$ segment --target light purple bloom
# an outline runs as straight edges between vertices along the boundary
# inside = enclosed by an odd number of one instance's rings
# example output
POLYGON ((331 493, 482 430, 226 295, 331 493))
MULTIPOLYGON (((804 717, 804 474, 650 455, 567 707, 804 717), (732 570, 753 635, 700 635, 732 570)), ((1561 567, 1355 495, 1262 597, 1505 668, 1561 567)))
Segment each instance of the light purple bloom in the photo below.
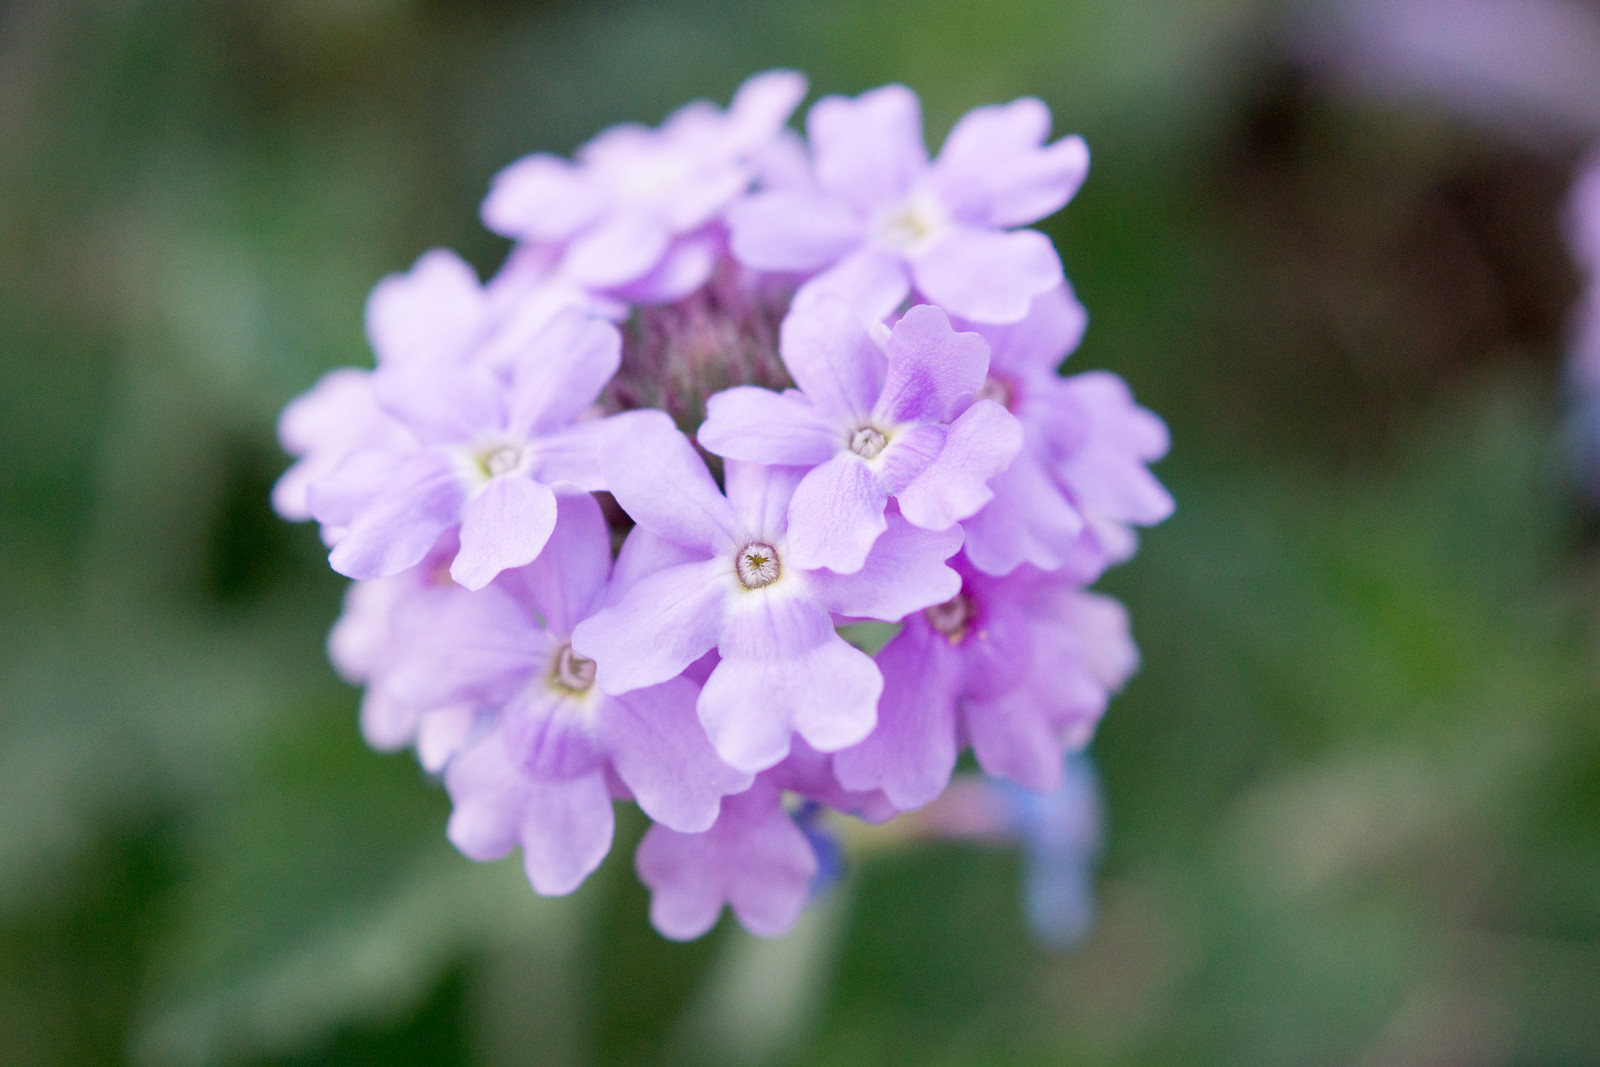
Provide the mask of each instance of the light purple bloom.
POLYGON ((1086 746, 1112 692, 1120 688, 1136 667, 1138 654, 1130 639, 1125 610, 1115 601, 1083 591, 1069 577, 1021 568, 1004 578, 992 578, 957 561, 964 578, 961 592, 948 601, 911 617, 877 657, 886 681, 875 730, 862 744, 834 754, 834 772, 842 784, 854 790, 882 789, 895 805, 908 810, 928 803, 946 787, 964 738, 970 742, 980 766, 989 774, 1041 792, 1053 791, 1060 779, 1062 751, 1086 746))
POLYGON ((1005 468, 1023 444, 1018 421, 992 400, 972 398, 984 382, 989 360, 987 346, 977 334, 954 332, 943 310, 926 304, 911 308, 894 327, 881 350, 857 315, 841 300, 824 298, 790 311, 782 326, 780 352, 799 389, 780 394, 744 385, 712 396, 698 439, 705 449, 731 459, 809 469, 795 491, 788 515, 790 558, 796 566, 852 573, 860 569, 888 523, 885 507, 892 497, 905 521, 926 529, 942 530, 975 513, 994 496, 985 482, 1005 468))
POLYGON ((981 571, 1004 575, 1025 562, 1046 571, 1067 567, 1083 582, 1093 581, 1106 567, 1129 557, 1138 543, 1129 526, 1155 524, 1173 511, 1172 498, 1146 467, 1166 454, 1170 441, 1163 421, 1136 404, 1123 381, 1106 371, 1061 378, 1055 368, 1077 347, 1087 318, 1066 286, 1037 297, 1027 319, 1004 327, 971 325, 991 343, 990 366, 983 393, 1004 404, 1020 420, 1026 441, 1013 462, 989 483, 995 499, 963 524, 966 534, 965 555, 981 571))
POLYGON ((353 578, 370 579, 393 574, 416 563, 445 530, 460 524, 460 549, 451 566, 451 577, 469 589, 480 589, 502 570, 531 562, 542 548, 555 522, 555 485, 566 484, 588 491, 602 488, 595 451, 598 442, 615 424, 605 419, 574 423, 593 403, 620 363, 620 336, 611 324, 572 310, 561 313, 520 352, 510 370, 509 383, 481 366, 428 364, 379 369, 372 385, 380 407, 410 437, 406 446, 385 445, 358 450, 310 487, 311 511, 320 522, 346 529, 329 557, 334 569, 353 578))
POLYGON ((850 99, 831 95, 814 104, 807 118, 815 185, 809 190, 789 186, 758 192, 729 211, 733 253, 741 262, 761 270, 818 274, 803 286, 796 303, 828 291, 854 302, 868 317, 883 318, 901 304, 913 288, 928 300, 970 320, 1001 323, 1023 319, 1031 298, 1060 284, 1063 270, 1050 240, 1036 231, 1015 229, 1050 215, 1068 202, 1086 177, 1089 151, 1075 135, 1046 145, 1051 118, 1045 104, 1031 97, 970 112, 953 127, 937 159, 930 163, 924 147, 919 100, 908 88, 893 84, 850 99))
POLYGON ((550 154, 535 154, 517 161, 497 176, 481 210, 488 228, 523 242, 561 248, 560 274, 593 292, 610 291, 644 303, 676 299, 696 289, 709 277, 720 247, 712 226, 731 202, 749 187, 756 173, 756 160, 776 138, 807 89, 805 79, 792 71, 772 71, 751 78, 740 87, 726 113, 704 100, 681 108, 656 130, 632 123, 614 126, 578 150, 576 164, 550 154))
POLYGON ((799 470, 728 462, 726 499, 719 491, 693 447, 664 415, 640 412, 628 430, 604 443, 600 458, 610 492, 637 524, 642 555, 654 556, 659 570, 630 561, 629 569, 641 574, 613 605, 578 625, 573 647, 598 663, 598 685, 607 692, 620 693, 669 680, 714 647, 721 657, 700 694, 697 713, 723 760, 742 770, 761 771, 785 758, 794 731, 819 750, 832 751, 858 742, 871 730, 883 678, 871 658, 838 637, 831 615, 894 620, 948 598, 959 588, 959 576, 942 563, 959 548, 959 530, 924 531, 894 516, 861 570, 849 576, 797 566, 791 557, 786 518, 799 470))
POLYGON ((1578 307, 1573 336, 1573 350, 1569 361, 1570 373, 1588 406, 1593 407, 1600 399, 1600 153, 1595 153, 1581 171, 1571 195, 1569 213, 1569 238, 1574 257, 1585 275, 1586 286, 1578 307))
POLYGON ((635 867, 641 881, 651 890, 650 914, 653 925, 664 937, 688 941, 707 932, 716 922, 726 903, 743 926, 757 936, 774 937, 786 933, 803 911, 819 864, 812 844, 783 807, 781 791, 763 776, 747 792, 724 799, 720 816, 710 831, 687 835, 659 825, 649 828, 636 853, 635 867))
POLYGON ((653 820, 682 831, 704 831, 716 819, 722 796, 747 789, 753 778, 718 761, 694 713, 697 685, 681 677, 614 697, 594 687, 594 664, 570 649, 571 628, 598 606, 611 569, 609 533, 597 502, 590 495, 561 495, 559 516, 546 551, 531 565, 506 572, 481 593, 460 595, 438 606, 430 644, 413 644, 407 663, 390 678, 399 699, 421 707, 455 702, 493 711, 494 726, 450 762, 445 779, 456 807, 448 833, 462 851, 476 859, 495 859, 521 843, 530 880, 541 894, 569 893, 608 851, 612 828, 612 774, 653 820))

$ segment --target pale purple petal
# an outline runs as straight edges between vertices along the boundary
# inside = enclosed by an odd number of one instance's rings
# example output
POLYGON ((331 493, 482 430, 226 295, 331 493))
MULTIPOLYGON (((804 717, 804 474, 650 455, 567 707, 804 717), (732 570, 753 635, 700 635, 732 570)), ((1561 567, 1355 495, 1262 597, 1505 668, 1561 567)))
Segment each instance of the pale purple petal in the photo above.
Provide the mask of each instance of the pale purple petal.
POLYGON ((697 451, 664 413, 652 411, 627 412, 625 429, 610 436, 600 447, 600 463, 607 487, 622 508, 639 525, 680 544, 713 552, 736 549, 737 524, 731 508, 718 490, 697 451))
POLYGON ((409 745, 415 738, 422 713, 419 708, 397 700, 383 687, 375 683, 368 686, 362 696, 359 712, 359 724, 363 739, 373 748, 382 751, 394 751, 409 745))
POLYGON ((759 781, 748 791, 725 799, 717 823, 704 834, 683 834, 661 825, 651 826, 635 855, 635 871, 651 892, 651 922, 662 935, 677 940, 690 940, 707 932, 716 922, 725 903, 730 905, 741 924, 754 935, 769 937, 781 935, 791 927, 805 906, 817 867, 815 852, 804 834, 784 812, 778 790, 759 781))
POLYGON ((642 413, 627 412, 606 418, 584 419, 565 428, 545 434, 524 446, 529 458, 529 472, 536 480, 552 486, 563 484, 588 492, 603 491, 607 485, 600 466, 600 449, 614 434, 625 433, 631 419, 642 413))
POLYGON ((863 211, 895 201, 904 195, 928 166, 920 108, 916 94, 902 85, 887 85, 851 99, 838 96, 824 97, 811 108, 806 122, 814 157, 819 184, 863 211))
POLYGON ((914 620, 878 654, 877 662, 884 676, 885 689, 879 702, 877 725, 863 743, 834 754, 834 772, 842 786, 857 790, 881 789, 900 810, 916 809, 936 798, 948 782, 957 758, 956 702, 960 681, 959 660, 947 640, 920 620, 914 620))
POLYGON ((689 548, 661 537, 640 526, 635 526, 625 538, 614 565, 610 582, 606 585, 603 596, 603 606, 615 605, 640 580, 657 571, 684 564, 702 562, 706 556, 705 551, 689 548))
POLYGON ((750 386, 737 386, 709 397, 706 418, 697 434, 698 443, 709 452, 728 458, 762 463, 811 466, 823 462, 839 450, 842 442, 838 426, 798 393, 782 394, 750 386))
POLYGON ((582 284, 601 289, 622 285, 641 277, 655 267, 667 250, 672 235, 663 224, 645 210, 616 210, 592 229, 586 231, 572 241, 562 262, 563 272, 582 284))
POLYGON ((523 775, 497 731, 491 733, 452 760, 444 780, 453 802, 453 810, 447 826, 447 837, 465 856, 478 861, 496 860, 508 854, 517 844, 524 815, 523 775))
POLYGON ((1008 323, 1023 320, 1034 297, 1061 284, 1063 275, 1060 259, 1048 238, 1033 229, 1002 232, 957 226, 912 262, 911 268, 917 289, 934 303, 963 318, 985 323, 1008 323))
POLYGON ((861 458, 846 450, 806 474, 794 492, 789 508, 786 563, 805 570, 824 567, 844 574, 859 570, 887 524, 883 515, 889 494, 874 471, 861 458))
POLYGON ((805 76, 795 71, 776 69, 751 76, 736 90, 726 114, 729 142, 743 152, 752 151, 778 135, 806 93, 808 86, 805 76))
POLYGON ((1006 694, 987 700, 968 700, 963 710, 967 733, 979 764, 986 773, 1039 792, 1052 792, 1059 783, 1062 771, 1062 746, 1046 712, 1035 697, 1031 687, 1021 687, 1006 694))
POLYGON ((556 521, 556 496, 549 487, 520 474, 492 478, 481 491, 467 501, 461 512, 461 548, 450 568, 452 578, 467 589, 480 590, 503 570, 529 564, 544 548, 556 521))
POLYGON ((780 190, 755 194, 733 204, 728 211, 731 250, 738 262, 757 270, 777 272, 810 272, 832 265, 863 243, 866 237, 866 225, 862 218, 835 199, 804 191, 780 190))
POLYGON ((901 306, 911 292, 912 284, 908 266, 900 256, 873 245, 866 245, 851 253, 801 286, 794 296, 790 311, 808 308, 822 300, 843 301, 860 322, 880 322, 901 306))
POLYGON ((519 437, 544 432, 569 423, 591 406, 620 366, 622 339, 615 325, 575 308, 558 313, 540 334, 533 338, 514 363, 509 406, 509 423, 512 433, 519 437))
POLYGON ((1048 572, 1061 566, 1084 527, 1083 518, 1062 493, 1031 448, 1025 447, 1007 468, 988 482, 995 498, 962 524, 965 533, 964 554, 978 570, 991 575, 1005 575, 1026 562, 1048 572))
POLYGON ((526 787, 525 813, 520 836, 524 854, 524 868, 535 891, 546 896, 564 895, 575 890, 606 856, 611 845, 614 828, 613 802, 603 774, 598 771, 580 778, 556 780, 530 780, 526 787))
POLYGON ((863 566, 853 574, 840 574, 822 570, 809 572, 805 577, 816 598, 832 612, 841 616, 897 621, 910 613, 947 601, 961 590, 961 577, 944 562, 961 548, 961 531, 956 526, 939 532, 914 527, 897 515, 889 515, 886 531, 873 547, 863 566))
MULTIPOLYGON (((605 697, 593 691, 578 696, 548 685, 541 676, 529 684, 501 710, 499 728, 508 747, 526 773, 536 779, 555 780, 576 778, 602 770, 606 758, 592 730, 592 718, 605 697)), ((549 657, 541 665, 541 675, 548 675, 549 657)))
POLYGON ((967 113, 950 132, 933 167, 932 183, 958 216, 972 223, 1001 227, 1026 225, 1053 213, 1066 204, 1082 185, 1090 162, 1087 146, 1080 137, 1070 136, 1046 147, 1042 143, 1049 132, 1050 114, 1043 102, 1025 97, 1007 104, 977 108, 967 113))
POLYGON ((948 434, 948 427, 935 423, 923 423, 909 426, 895 431, 877 462, 878 474, 886 490, 892 495, 900 492, 933 464, 944 447, 948 434))
POLYGON ((543 551, 530 565, 502 575, 499 584, 511 591, 540 614, 549 633, 564 637, 598 605, 611 567, 609 530, 598 502, 588 494, 561 493, 556 495, 557 519, 543 551))
POLYGON ((737 584, 730 561, 721 557, 658 571, 638 581, 620 601, 578 624, 572 633, 572 646, 579 654, 596 661, 598 686, 607 693, 617 694, 667 681, 681 673, 687 666, 717 644, 726 603, 737 584))
MULTIPOLYGON (((329 555, 332 569, 349 577, 365 580, 394 575, 420 562, 443 531, 456 522, 461 508, 463 492, 456 472, 447 459, 429 452, 413 456, 392 488, 357 514, 329 555)), ((315 486, 312 499, 316 503, 315 486)))
POLYGON ((1110 372, 1092 372, 1065 379, 1061 384, 1062 393, 1073 398, 1089 416, 1091 429, 1083 446, 1057 460, 1056 474, 1087 508, 1118 521, 1150 524, 1162 521, 1174 510, 1172 498, 1144 465, 1165 455, 1169 443, 1165 425, 1158 417, 1135 404, 1125 382, 1110 372))
POLYGON ((465 357, 488 323, 488 304, 474 270, 450 250, 436 249, 423 254, 407 273, 387 276, 374 287, 366 306, 366 334, 381 366, 453 362, 465 357))
POLYGON ((1026 318, 1017 323, 1006 325, 970 324, 972 328, 990 343, 990 374, 1021 375, 1054 374, 1061 362, 1079 346, 1087 326, 1087 313, 1066 282, 1059 286, 1035 297, 1026 318))
POLYGON ((717 757, 694 710, 700 689, 682 677, 607 700, 597 710, 596 735, 640 806, 655 821, 685 833, 703 832, 715 821, 723 795, 745 791, 751 784, 752 775, 734 770, 717 757))
POLYGON ((908 310, 891 331, 887 350, 888 372, 881 395, 874 406, 874 416, 896 422, 944 422, 983 385, 989 364, 989 345, 976 333, 954 331, 944 310, 930 305, 919 305, 908 310))
POLYGON ((804 468, 792 466, 770 466, 730 459, 725 465, 724 477, 727 499, 747 534, 775 542, 781 541, 786 534, 788 508, 798 484, 806 472, 804 468))
POLYGON ((371 390, 371 371, 346 367, 327 372, 311 389, 290 401, 278 420, 277 435, 285 452, 301 458, 279 478, 272 491, 272 507, 281 516, 294 522, 311 518, 308 497, 310 485, 344 461, 346 457, 363 448, 379 445, 395 437, 407 437, 378 406, 371 390))
POLYGON ((722 659, 704 686, 698 705, 699 717, 719 755, 732 767, 756 772, 779 762, 788 753, 790 732, 795 730, 819 751, 832 751, 860 741, 872 728, 883 679, 871 658, 838 637, 827 613, 808 599, 778 593, 749 592, 726 618, 718 644, 722 659))
POLYGON ((872 409, 882 387, 887 367, 886 360, 869 338, 868 320, 841 299, 821 298, 802 306, 798 299, 783 321, 780 332, 780 351, 784 364, 799 387, 822 417, 863 420, 872 409))
POLYGON ((945 445, 934 462, 896 496, 902 514, 912 523, 929 529, 944 529, 977 512, 995 496, 986 481, 1005 469, 1018 454, 1023 444, 1022 424, 999 404, 987 399, 976 402, 950 426, 945 445))
POLYGON ((326 527, 346 527, 360 514, 422 475, 438 461, 438 455, 409 448, 368 447, 359 449, 343 457, 307 486, 306 505, 310 516, 326 527))
POLYGON ((591 222, 604 210, 606 199, 603 192, 573 164, 556 156, 540 154, 521 158, 497 174, 481 209, 482 221, 490 229, 505 236, 534 241, 558 241, 566 239, 591 222))
POLYGON ((474 367, 452 367, 429 364, 425 366, 410 365, 394 370, 386 368, 373 375, 373 385, 379 404, 426 444, 442 444, 472 441, 486 434, 502 431, 506 424, 504 388, 490 374, 474 367))
POLYGON ((640 277, 610 290, 610 295, 624 301, 640 304, 670 303, 689 295, 707 282, 724 250, 725 238, 714 225, 695 233, 674 238, 656 266, 640 277))
POLYGON ((456 705, 432 710, 423 716, 418 726, 416 741, 417 758, 423 769, 431 774, 439 774, 474 738, 479 726, 479 714, 471 705, 456 705))
POLYGON ((427 599, 396 623, 406 651, 387 673, 385 680, 390 691, 405 703, 425 708, 460 702, 496 705, 514 697, 553 652, 553 639, 532 621, 523 606, 501 588, 491 587, 471 596, 455 589, 455 595, 427 599))

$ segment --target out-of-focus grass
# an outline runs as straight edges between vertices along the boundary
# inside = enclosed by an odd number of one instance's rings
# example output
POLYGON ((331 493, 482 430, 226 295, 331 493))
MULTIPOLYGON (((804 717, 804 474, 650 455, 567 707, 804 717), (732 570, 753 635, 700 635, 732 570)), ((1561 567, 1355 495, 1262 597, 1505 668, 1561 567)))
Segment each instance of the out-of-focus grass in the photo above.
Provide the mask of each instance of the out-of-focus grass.
POLYGON ((1554 226, 1564 171, 1423 118, 1324 101, 1282 64, 1278 6, 1262 2, 809 4, 401 2, 94 5, 24 0, 0 11, 0 751, 0 1062, 428 1064, 1578 1062, 1600 1058, 1592 992, 1600 983, 1600 781, 1594 555, 1557 457, 1556 362, 1571 283, 1554 226), (766 944, 727 927, 688 947, 655 938, 624 846, 568 901, 534 898, 515 863, 470 865, 443 842, 444 797, 406 758, 367 752, 355 732, 355 698, 326 668, 321 645, 340 595, 313 531, 274 520, 264 494, 283 462, 271 437, 276 410, 328 366, 365 361, 360 305, 376 277, 443 243, 490 271, 505 247, 476 224, 475 205, 493 171, 528 149, 566 150, 613 120, 653 120, 694 95, 724 98, 748 72, 779 63, 807 69, 821 93, 903 80, 922 92, 934 140, 965 107, 1033 92, 1092 141, 1095 169, 1080 199, 1048 224, 1094 323, 1072 367, 1112 367, 1174 428, 1174 456, 1161 467, 1180 510, 1106 586, 1129 603, 1146 663, 1096 741, 1112 819, 1098 929, 1079 951, 1051 955, 1028 943, 1017 905, 1015 856, 976 847, 916 845, 865 856, 793 936, 766 944))

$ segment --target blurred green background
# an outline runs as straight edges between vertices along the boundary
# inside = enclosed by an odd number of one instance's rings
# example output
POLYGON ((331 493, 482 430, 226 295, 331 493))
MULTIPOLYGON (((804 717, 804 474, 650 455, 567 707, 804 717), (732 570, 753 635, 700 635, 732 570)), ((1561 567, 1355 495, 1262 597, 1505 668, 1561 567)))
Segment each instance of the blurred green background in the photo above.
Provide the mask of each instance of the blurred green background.
POLYGON ((728 5, 701 0, 8 0, 0 20, 0 1063, 177 1065, 534 1064, 1596 1064, 1600 1048, 1600 548, 1563 453, 1560 362, 1568 312, 1579 291, 1558 223, 1579 144, 1512 145, 1448 116, 1337 92, 1290 60, 1301 8, 1259 0, 864 0, 728 5), (728 924, 687 947, 657 939, 629 863, 638 822, 624 820, 614 854, 573 898, 536 899, 514 861, 475 866, 444 842, 445 798, 407 756, 370 753, 356 733, 356 697, 327 668, 321 645, 342 593, 312 529, 275 520, 266 493, 285 462, 272 437, 276 411, 328 366, 367 362, 360 308, 376 279, 444 243, 490 272, 506 249, 475 218, 490 175, 524 151, 568 151, 609 122, 651 120, 697 95, 724 101, 745 74, 779 64, 806 70, 817 94, 904 80, 923 95, 932 143, 969 106, 1035 93, 1096 153, 1085 192, 1048 225, 1092 320, 1071 368, 1114 368, 1173 428, 1174 454, 1158 468, 1180 508, 1103 587, 1128 601, 1146 662, 1095 741, 1112 820, 1094 935, 1067 954, 1036 948, 1023 929, 1014 851, 921 842, 857 857, 845 881, 785 940, 761 943, 728 924))

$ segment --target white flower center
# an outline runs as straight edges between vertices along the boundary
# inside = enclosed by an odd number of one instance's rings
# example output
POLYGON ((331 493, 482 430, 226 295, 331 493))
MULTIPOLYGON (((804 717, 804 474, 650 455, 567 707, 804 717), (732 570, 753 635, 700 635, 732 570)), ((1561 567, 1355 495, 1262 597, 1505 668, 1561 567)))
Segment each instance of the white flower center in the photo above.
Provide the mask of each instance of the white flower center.
POLYGON ((872 460, 882 453, 887 443, 887 438, 882 432, 872 426, 864 426, 854 431, 849 442, 850 450, 864 459, 872 460))
POLYGON ((873 227, 874 235, 881 244, 901 254, 914 254, 941 234, 948 225, 947 213, 937 199, 925 191, 915 193, 879 215, 873 227))
POLYGON ((522 451, 515 446, 507 445, 498 448, 484 455, 481 460, 482 467, 489 477, 497 477, 512 473, 520 467, 522 462, 522 451))
POLYGON ((748 589, 761 589, 777 581, 781 575, 781 565, 777 552, 771 545, 760 542, 751 542, 740 549, 735 558, 736 573, 741 584, 748 589))
POLYGON ((1017 387, 1009 378, 991 373, 975 395, 979 399, 992 399, 1012 412, 1017 399, 1017 387))
POLYGON ((580 656, 572 650, 570 643, 562 646, 555 659, 550 681, 557 687, 574 694, 580 694, 589 690, 594 684, 596 673, 596 664, 590 659, 580 656))
POLYGON ((971 602, 964 594, 958 593, 955 597, 944 603, 926 609, 925 615, 932 627, 947 638, 953 646, 959 644, 966 638, 973 612, 971 602))

